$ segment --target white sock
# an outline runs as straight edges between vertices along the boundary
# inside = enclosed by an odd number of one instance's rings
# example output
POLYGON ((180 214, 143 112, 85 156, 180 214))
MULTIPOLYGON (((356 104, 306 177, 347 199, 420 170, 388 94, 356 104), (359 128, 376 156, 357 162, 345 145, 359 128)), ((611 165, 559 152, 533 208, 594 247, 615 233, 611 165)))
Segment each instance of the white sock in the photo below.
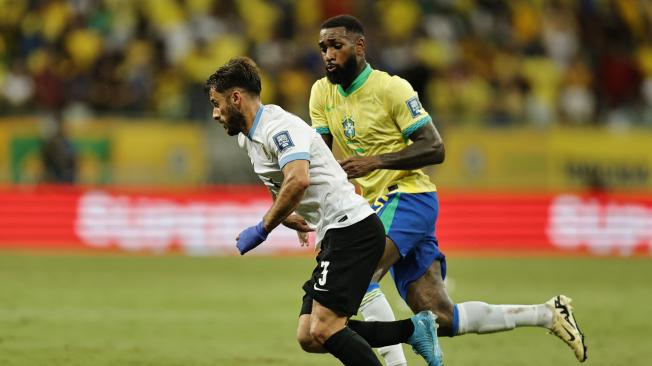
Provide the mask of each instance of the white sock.
MULTIPOLYGON (((392 309, 386 298, 379 287, 365 293, 365 295, 360 306, 360 311, 366 321, 394 321, 395 319, 392 309)), ((403 366, 407 365, 407 362, 401 344, 382 347, 377 349, 380 354, 384 359, 387 366, 403 366)))
POLYGON ((548 328, 552 325, 553 312, 549 307, 544 304, 534 305, 493 305, 482 302, 474 301, 457 304, 458 316, 459 321, 457 335, 469 333, 490 333, 510 330, 522 326, 536 326, 548 328))

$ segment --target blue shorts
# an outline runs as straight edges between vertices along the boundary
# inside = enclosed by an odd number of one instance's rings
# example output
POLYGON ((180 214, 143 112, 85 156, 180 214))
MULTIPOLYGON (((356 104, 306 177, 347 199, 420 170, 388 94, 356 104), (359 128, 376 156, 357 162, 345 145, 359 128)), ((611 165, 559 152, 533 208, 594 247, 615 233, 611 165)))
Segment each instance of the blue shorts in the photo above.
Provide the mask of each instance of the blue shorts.
POLYGON ((446 276, 446 265, 445 256, 439 249, 435 233, 435 225, 438 214, 439 205, 436 192, 412 193, 397 192, 377 199, 372 206, 383 223, 386 235, 394 242, 402 257, 390 270, 398 291, 402 298, 406 300, 408 285, 423 275, 435 260, 440 261, 442 278, 446 276))

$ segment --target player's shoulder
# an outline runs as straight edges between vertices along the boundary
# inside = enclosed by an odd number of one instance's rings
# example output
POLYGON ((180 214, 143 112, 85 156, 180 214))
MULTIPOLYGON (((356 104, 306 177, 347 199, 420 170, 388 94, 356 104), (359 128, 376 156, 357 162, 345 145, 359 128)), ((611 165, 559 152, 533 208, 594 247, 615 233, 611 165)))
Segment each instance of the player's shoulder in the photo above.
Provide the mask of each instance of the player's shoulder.
POLYGON ((268 116, 264 116, 264 122, 261 127, 262 127, 264 134, 270 134, 280 129, 303 130, 310 129, 309 125, 301 118, 277 105, 271 104, 266 104, 264 112, 268 116))
POLYGON ((412 88, 410 83, 405 79, 397 75, 392 75, 385 71, 379 70, 375 70, 372 74, 376 83, 381 86, 390 90, 397 88, 403 88, 407 87, 412 88))
POLYGON ((322 88, 332 84, 328 81, 327 77, 323 77, 317 80, 313 83, 313 87, 318 87, 322 88))
POLYGON ((323 93, 327 91, 330 87, 333 87, 333 83, 332 85, 328 80, 327 77, 322 77, 322 78, 315 81, 312 86, 311 90, 311 94, 323 93))

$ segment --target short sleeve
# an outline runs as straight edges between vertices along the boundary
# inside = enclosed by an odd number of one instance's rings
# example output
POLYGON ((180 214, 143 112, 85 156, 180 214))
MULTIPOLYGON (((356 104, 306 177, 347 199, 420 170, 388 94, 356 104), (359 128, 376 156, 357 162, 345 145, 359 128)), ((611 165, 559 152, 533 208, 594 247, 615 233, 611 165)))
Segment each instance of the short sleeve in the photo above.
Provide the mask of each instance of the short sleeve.
POLYGON ((309 109, 312 127, 317 133, 322 134, 329 134, 331 133, 329 129, 327 121, 325 116, 324 99, 325 95, 322 87, 320 87, 320 81, 316 81, 313 85, 311 89, 309 104, 309 109))
POLYGON ((243 133, 239 133, 237 137, 238 144, 240 148, 245 148, 245 141, 247 138, 243 133))
POLYGON ((269 128, 266 132, 267 139, 266 143, 275 154, 277 156, 280 169, 282 170, 285 165, 290 162, 296 160, 306 160, 310 161, 310 147, 314 133, 306 123, 297 118, 297 120, 279 121, 269 128))
POLYGON ((426 124, 432 121, 431 116, 423 108, 419 100, 418 95, 407 81, 397 76, 392 76, 387 86, 387 91, 385 94, 391 115, 401 131, 402 135, 407 138, 415 131, 426 124))

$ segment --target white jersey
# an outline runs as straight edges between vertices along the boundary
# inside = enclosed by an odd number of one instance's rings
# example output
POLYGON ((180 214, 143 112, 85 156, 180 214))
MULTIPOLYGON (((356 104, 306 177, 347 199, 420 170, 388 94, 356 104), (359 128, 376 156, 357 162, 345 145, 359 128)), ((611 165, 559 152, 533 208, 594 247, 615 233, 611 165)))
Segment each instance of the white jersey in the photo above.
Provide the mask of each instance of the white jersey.
POLYGON ((356 193, 353 185, 347 180, 347 176, 319 134, 300 118, 287 112, 277 105, 265 105, 260 107, 248 135, 241 133, 238 137, 239 145, 247 150, 255 172, 275 196, 280 190, 284 177, 282 170, 287 163, 296 160, 309 160, 310 184, 295 212, 305 218, 309 225, 315 229, 317 246, 319 245, 327 229, 350 226, 374 213, 366 201, 356 193))

